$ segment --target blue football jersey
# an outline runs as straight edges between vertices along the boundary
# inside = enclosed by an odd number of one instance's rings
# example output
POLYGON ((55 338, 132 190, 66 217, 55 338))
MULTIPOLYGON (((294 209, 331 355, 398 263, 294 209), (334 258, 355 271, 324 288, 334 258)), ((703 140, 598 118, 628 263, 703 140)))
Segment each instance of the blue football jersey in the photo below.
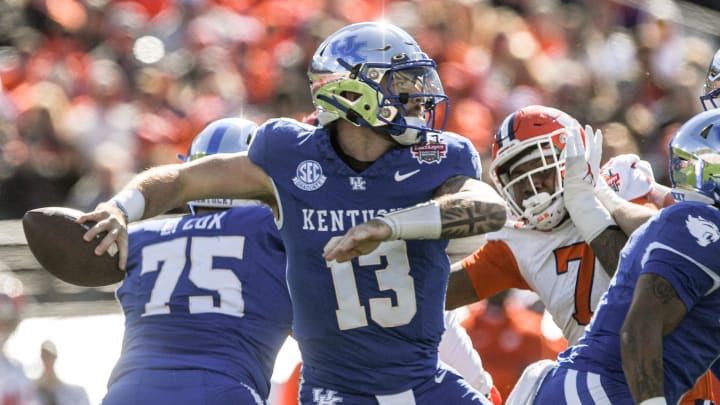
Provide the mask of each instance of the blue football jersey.
POLYGON ((367 221, 380 214, 414 205, 431 199, 434 191, 450 177, 460 175, 480 178, 479 156, 469 141, 455 134, 443 134, 427 145, 391 149, 361 173, 353 170, 336 154, 327 129, 307 126, 291 120, 281 119, 267 122, 258 129, 249 152, 250 159, 273 179, 281 212, 280 231, 286 246, 288 261, 288 284, 293 304, 293 329, 303 357, 303 377, 306 383, 352 393, 386 394, 404 390, 433 375, 437 364, 437 348, 443 329, 444 300, 450 264, 445 251, 447 240, 401 240, 384 242, 374 252, 345 263, 327 262, 322 257, 323 248, 331 237, 341 236, 353 226, 367 221))
POLYGON ((682 202, 663 209, 634 233, 623 250, 618 269, 592 320, 579 344, 562 353, 559 358, 561 363, 570 368, 602 374, 624 381, 620 349, 619 333, 632 300, 634 288, 639 276, 644 273, 658 274, 669 281, 688 310, 687 314, 674 331, 663 339, 663 362, 665 374, 664 387, 668 403, 676 403, 683 394, 694 386, 697 379, 707 371, 720 356, 720 324, 718 314, 720 301, 720 211, 706 204, 693 202, 682 202))
POLYGON ((200 215, 189 215, 145 221, 129 226, 129 254, 126 277, 116 293, 125 315, 125 332, 121 356, 111 375, 110 384, 128 372, 144 369, 202 369, 224 374, 255 389, 264 399, 268 396, 270 379, 277 354, 290 332, 292 311, 285 279, 285 253, 272 213, 267 207, 247 206, 200 215))

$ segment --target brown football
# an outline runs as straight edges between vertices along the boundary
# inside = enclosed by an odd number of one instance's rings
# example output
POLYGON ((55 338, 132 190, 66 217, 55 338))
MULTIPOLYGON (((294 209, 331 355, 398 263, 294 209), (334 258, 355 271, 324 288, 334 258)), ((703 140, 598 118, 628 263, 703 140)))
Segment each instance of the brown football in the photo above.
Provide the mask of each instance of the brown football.
POLYGON ((107 253, 100 256, 95 255, 94 250, 102 238, 98 236, 94 241, 87 242, 82 239, 83 234, 94 224, 90 223, 79 224, 74 221, 84 213, 74 209, 62 207, 45 207, 27 211, 22 220, 24 232, 28 246, 36 259, 49 273, 66 282, 74 285, 86 287, 95 287, 111 285, 120 281, 124 278, 124 272, 118 268, 118 256, 107 253))

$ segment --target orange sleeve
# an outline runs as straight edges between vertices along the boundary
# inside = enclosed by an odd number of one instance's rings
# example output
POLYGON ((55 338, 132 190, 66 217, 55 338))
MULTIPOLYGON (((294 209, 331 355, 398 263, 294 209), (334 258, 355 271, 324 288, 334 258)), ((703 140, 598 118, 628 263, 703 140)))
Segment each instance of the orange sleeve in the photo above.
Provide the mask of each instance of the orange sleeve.
POLYGON ((489 241, 471 255, 462 260, 462 265, 472 282, 475 292, 480 300, 488 298, 500 292, 510 288, 530 289, 527 283, 522 276, 517 265, 513 252, 505 242, 501 241, 489 241))
POLYGON ((647 207, 654 210, 659 210, 659 207, 648 199, 646 196, 643 196, 629 201, 635 204, 647 207))
POLYGON ((683 396, 679 405, 692 405, 696 404, 698 400, 716 400, 715 396, 713 392, 713 383, 717 381, 712 372, 709 371, 697 381, 694 387, 683 396))

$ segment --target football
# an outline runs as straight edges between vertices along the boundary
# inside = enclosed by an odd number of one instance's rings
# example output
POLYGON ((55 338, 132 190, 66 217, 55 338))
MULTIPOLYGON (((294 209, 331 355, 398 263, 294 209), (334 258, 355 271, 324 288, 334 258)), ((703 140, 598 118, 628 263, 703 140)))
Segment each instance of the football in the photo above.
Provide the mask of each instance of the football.
POLYGON ((124 272, 119 269, 117 251, 115 246, 106 253, 100 256, 95 255, 94 250, 104 235, 98 235, 94 241, 87 242, 82 239, 83 234, 95 224, 89 222, 82 224, 74 222, 83 212, 74 209, 62 207, 45 207, 27 211, 22 220, 23 228, 29 249, 37 260, 49 273, 66 282, 77 286, 90 287, 97 287, 110 285, 120 281, 124 278, 124 272))

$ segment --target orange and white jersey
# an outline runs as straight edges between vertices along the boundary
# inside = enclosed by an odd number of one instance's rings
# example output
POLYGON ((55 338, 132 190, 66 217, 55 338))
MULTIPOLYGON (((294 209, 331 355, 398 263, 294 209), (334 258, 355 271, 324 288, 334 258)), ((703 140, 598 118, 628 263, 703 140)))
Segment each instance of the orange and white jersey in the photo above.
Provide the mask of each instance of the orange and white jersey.
POLYGON ((462 264, 471 279, 478 298, 483 299, 509 288, 531 289, 538 295, 570 344, 575 344, 582 335, 602 294, 608 289, 610 278, 571 221, 567 221, 551 231, 546 232, 529 229, 521 229, 510 223, 500 230, 486 235, 486 244, 464 259, 462 264))

